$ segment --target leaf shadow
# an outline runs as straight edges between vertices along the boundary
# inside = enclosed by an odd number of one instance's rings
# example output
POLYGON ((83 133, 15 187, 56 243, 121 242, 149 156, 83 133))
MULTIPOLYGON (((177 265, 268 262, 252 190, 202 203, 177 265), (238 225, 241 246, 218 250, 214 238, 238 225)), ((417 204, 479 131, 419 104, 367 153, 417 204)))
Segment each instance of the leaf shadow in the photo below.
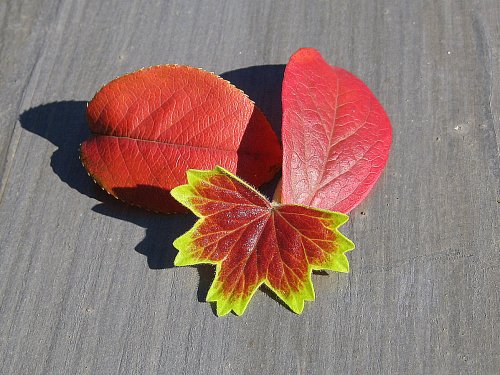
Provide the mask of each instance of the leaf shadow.
MULTIPOLYGON (((174 267, 174 261, 177 251, 172 244, 174 240, 192 227, 196 220, 196 216, 189 214, 177 214, 169 215, 153 213, 137 207, 129 206, 115 199, 111 201, 99 204, 93 207, 92 211, 104 215, 133 223, 145 229, 145 235, 142 241, 135 246, 135 250, 146 257, 149 268, 154 270, 165 269, 174 267)), ((154 187, 149 187, 150 191, 154 187)))
MULTIPOLYGON (((91 136, 86 119, 86 101, 58 101, 45 104, 26 110, 20 115, 19 120, 22 128, 47 140, 57 147, 51 156, 50 164, 54 173, 71 188, 86 196, 101 202, 92 208, 93 212, 131 222, 146 229, 143 241, 135 246, 135 251, 145 256, 150 269, 165 269, 173 267, 173 261, 177 252, 172 245, 173 240, 191 227, 197 219, 192 215, 181 214, 171 215, 156 214, 139 208, 128 206, 112 197, 97 186, 87 174, 79 159, 79 145, 91 136)), ((245 92, 265 114, 279 138, 281 140, 281 88, 285 65, 264 65, 244 68, 226 72, 220 75, 245 92)), ((197 296, 200 302, 204 302, 214 276, 213 266, 196 266, 200 279, 197 296)), ((280 176, 276 176, 274 180, 260 188, 261 192, 271 198, 280 176)), ((155 194, 154 188, 146 187, 149 194, 155 194)), ((265 293, 275 300, 273 293, 265 293)), ((215 304, 211 304, 212 310, 215 314, 215 304)), ((138 189, 146 188, 138 185, 138 189)))
POLYGON ((103 191, 95 185, 91 178, 87 174, 79 159, 79 145, 91 135, 86 119, 86 101, 62 101, 41 105, 27 110, 20 115, 19 120, 22 128, 40 136, 57 146, 57 150, 52 154, 50 164, 55 174, 65 183, 82 194, 101 201, 108 199, 103 191))
POLYGON ((198 272, 200 279, 200 281, 197 294, 197 298, 199 302, 205 302, 208 291, 215 276, 215 266, 210 264, 201 264, 196 266, 195 266, 198 272))
POLYGON ((312 274, 316 275, 325 276, 329 276, 329 273, 325 270, 314 270, 313 269, 312 274))

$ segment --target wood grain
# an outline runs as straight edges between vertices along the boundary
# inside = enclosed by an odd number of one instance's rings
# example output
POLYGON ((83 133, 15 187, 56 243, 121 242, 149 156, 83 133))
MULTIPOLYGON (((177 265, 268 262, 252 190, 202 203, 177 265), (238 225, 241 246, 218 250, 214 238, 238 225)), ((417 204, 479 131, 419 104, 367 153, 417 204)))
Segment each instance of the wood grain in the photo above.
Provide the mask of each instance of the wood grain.
POLYGON ((500 7, 496 1, 251 1, 192 1, 4 0, 0 4, 0 374, 496 374, 500 372, 498 314, 499 309, 500 91, 500 7), (175 63, 197 66, 223 75, 248 92, 279 130, 281 111, 279 95, 283 67, 292 53, 302 46, 317 47, 329 62, 351 71, 365 81, 385 107, 394 127, 394 142, 388 167, 367 199, 354 212, 343 230, 358 246, 350 255, 351 273, 313 276, 318 300, 307 305, 302 316, 295 315, 275 301, 267 291, 257 293, 244 316, 217 318, 204 298, 214 271, 210 268, 172 268, 172 241, 194 222, 191 216, 158 216, 123 206, 96 188, 78 161, 78 144, 89 135, 84 116, 85 104, 104 83, 120 75, 148 65, 175 63))

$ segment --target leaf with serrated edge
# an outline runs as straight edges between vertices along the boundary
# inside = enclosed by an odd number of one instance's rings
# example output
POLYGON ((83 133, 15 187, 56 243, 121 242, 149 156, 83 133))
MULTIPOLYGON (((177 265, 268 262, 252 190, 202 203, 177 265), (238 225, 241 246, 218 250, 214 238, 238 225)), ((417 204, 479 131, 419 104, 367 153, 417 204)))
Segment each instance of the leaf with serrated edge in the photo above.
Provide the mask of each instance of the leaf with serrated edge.
POLYGON ((258 186, 270 180, 280 168, 282 159, 280 145, 276 135, 264 115, 243 92, 216 75, 194 67, 175 65, 162 65, 143 69, 117 78, 103 87, 88 105, 87 114, 92 136, 81 145, 81 160, 89 173, 99 185, 109 193, 125 202, 154 211, 168 213, 186 210, 170 197, 170 189, 186 182, 186 169, 210 169, 220 164, 258 186))
POLYGON ((387 162, 392 136, 392 131, 389 119, 382 106, 367 86, 358 78, 346 70, 328 65, 319 52, 311 48, 304 48, 297 51, 291 58, 285 69, 282 92, 283 114, 282 130, 283 150, 283 171, 281 197, 281 202, 299 204, 347 213, 363 200, 375 184, 387 162))
POLYGON ((238 315, 243 314, 252 296, 261 284, 265 284, 295 312, 300 314, 304 307, 304 301, 312 301, 315 297, 311 276, 312 270, 328 270, 348 272, 348 260, 344 253, 354 248, 354 244, 336 229, 349 219, 345 214, 298 205, 280 204, 271 203, 255 189, 223 168, 218 166, 209 171, 191 170, 187 172, 188 184, 174 188, 171 192, 173 197, 200 218, 190 230, 175 240, 174 245, 179 251, 174 263, 178 266, 194 265, 203 263, 216 264, 216 276, 208 292, 207 301, 217 303, 217 315, 224 316, 232 310, 238 315))

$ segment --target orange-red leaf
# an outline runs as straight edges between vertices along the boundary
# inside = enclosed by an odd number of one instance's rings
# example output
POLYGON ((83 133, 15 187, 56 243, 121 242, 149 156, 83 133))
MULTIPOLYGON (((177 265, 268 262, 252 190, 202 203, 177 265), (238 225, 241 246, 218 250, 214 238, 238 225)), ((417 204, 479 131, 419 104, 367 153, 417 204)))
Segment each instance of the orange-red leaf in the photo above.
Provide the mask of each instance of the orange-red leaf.
POLYGON ((343 272, 348 272, 348 261, 344 253, 354 248, 354 244, 336 229, 349 219, 344 214, 297 205, 286 205, 272 204, 256 190, 223 168, 217 167, 210 171, 188 171, 188 184, 173 189, 171 193, 181 203, 192 210, 200 219, 192 229, 174 241, 174 246, 180 251, 175 260, 177 266, 205 263, 216 264, 216 276, 207 296, 207 300, 217 302, 217 315, 224 315, 233 310, 238 316, 244 312, 253 294, 263 282, 271 289, 296 313, 302 312, 305 300, 314 300, 314 291, 311 280, 311 270, 325 269, 343 272))
POLYGON ((285 70, 282 93, 283 113, 282 133, 283 147, 283 172, 281 198, 282 203, 293 203, 342 212, 348 212, 363 200, 378 179, 387 161, 392 137, 391 124, 383 108, 371 91, 363 82, 352 74, 340 68, 328 65, 317 50, 305 48, 296 52, 291 58, 285 70))
POLYGON ((221 165, 257 186, 270 180, 281 166, 281 149, 277 138, 270 125, 262 113, 244 93, 216 75, 189 66, 165 65, 144 69, 118 78, 103 87, 88 105, 88 120, 93 136, 81 145, 81 159, 88 172, 102 188, 123 201, 159 212, 171 212, 184 211, 183 207, 172 199, 169 192, 172 188, 186 182, 186 169, 210 169, 217 165, 221 165))

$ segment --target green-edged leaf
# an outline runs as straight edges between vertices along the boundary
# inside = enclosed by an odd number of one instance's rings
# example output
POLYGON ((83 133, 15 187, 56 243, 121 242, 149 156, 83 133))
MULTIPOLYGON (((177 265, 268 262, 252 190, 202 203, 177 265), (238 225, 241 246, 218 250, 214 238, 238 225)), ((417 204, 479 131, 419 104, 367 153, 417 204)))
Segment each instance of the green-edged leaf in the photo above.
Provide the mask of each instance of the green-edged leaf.
POLYGON ((324 269, 348 273, 348 260, 344 253, 354 248, 354 244, 336 229, 349 219, 345 214, 296 205, 280 205, 271 203, 251 186, 221 167, 217 167, 210 171, 188 170, 188 184, 174 188, 171 192, 174 198, 192 211, 200 218, 192 229, 174 241, 174 245, 179 251, 174 264, 180 266, 208 263, 216 265, 216 275, 207 296, 207 301, 217 302, 217 315, 222 316, 233 310, 238 315, 243 314, 253 294, 263 282, 296 313, 301 313, 306 300, 313 301, 315 296, 311 278, 312 270, 324 269))

